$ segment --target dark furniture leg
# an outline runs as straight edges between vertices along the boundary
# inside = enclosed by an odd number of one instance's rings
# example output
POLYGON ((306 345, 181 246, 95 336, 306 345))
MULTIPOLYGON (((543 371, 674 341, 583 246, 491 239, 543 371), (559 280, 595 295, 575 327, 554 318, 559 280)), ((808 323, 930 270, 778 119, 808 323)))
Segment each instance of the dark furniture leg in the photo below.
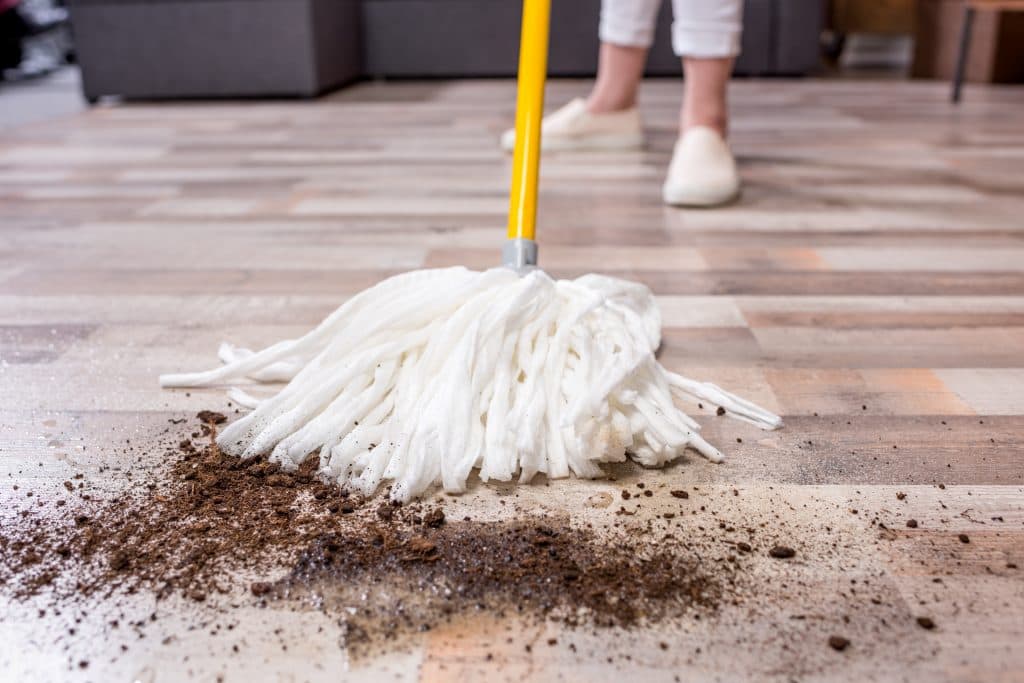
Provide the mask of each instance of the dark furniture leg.
POLYGON ((975 13, 975 9, 968 4, 965 8, 955 69, 951 97, 951 102, 955 104, 960 102, 961 98, 961 91, 967 57, 969 52, 971 32, 975 13))

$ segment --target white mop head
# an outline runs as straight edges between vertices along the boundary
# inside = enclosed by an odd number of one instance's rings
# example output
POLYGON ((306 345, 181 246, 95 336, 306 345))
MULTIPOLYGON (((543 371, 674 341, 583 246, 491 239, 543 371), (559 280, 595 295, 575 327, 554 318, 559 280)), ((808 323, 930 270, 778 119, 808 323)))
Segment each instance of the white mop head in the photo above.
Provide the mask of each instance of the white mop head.
POLYGON ((258 381, 289 381, 276 395, 260 401, 236 388, 228 392, 235 402, 255 409, 226 428, 217 439, 223 451, 245 457, 262 455, 291 468, 319 450, 322 474, 370 495, 386 480, 393 480, 391 498, 405 502, 438 482, 449 492, 462 492, 473 467, 482 479, 529 481, 538 471, 550 477, 599 477, 601 462, 623 461, 628 454, 644 466, 655 467, 676 459, 688 445, 716 463, 724 456, 698 435, 699 425, 673 405, 672 391, 725 408, 728 414, 768 429, 780 426, 780 418, 711 384, 694 382, 666 370, 654 358, 660 339, 660 316, 650 291, 643 285, 596 275, 557 282, 538 269, 521 276, 506 267, 476 272, 459 267, 411 272, 390 278, 350 299, 302 339, 281 341, 257 353, 223 344, 219 355, 226 365, 208 372, 161 376, 162 386, 194 387, 247 378, 258 381))

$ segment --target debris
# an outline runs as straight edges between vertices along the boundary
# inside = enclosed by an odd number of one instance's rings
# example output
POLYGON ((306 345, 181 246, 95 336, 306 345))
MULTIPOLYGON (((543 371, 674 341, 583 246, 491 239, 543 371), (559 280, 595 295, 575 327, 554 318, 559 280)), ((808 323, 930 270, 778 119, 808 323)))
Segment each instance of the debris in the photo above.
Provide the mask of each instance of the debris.
POLYGON ((841 636, 834 635, 828 638, 828 645, 833 649, 837 651, 844 651, 850 644, 850 640, 841 636))

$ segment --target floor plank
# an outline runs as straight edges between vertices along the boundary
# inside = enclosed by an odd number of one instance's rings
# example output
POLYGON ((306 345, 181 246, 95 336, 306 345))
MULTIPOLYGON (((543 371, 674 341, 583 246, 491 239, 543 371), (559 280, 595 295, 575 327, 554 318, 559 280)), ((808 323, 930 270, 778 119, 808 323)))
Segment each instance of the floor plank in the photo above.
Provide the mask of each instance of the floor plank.
MULTIPOLYGON (((660 203, 659 186, 671 153, 680 87, 674 81, 645 82, 641 96, 649 143, 641 153, 547 154, 542 168, 541 262, 564 278, 596 270, 642 282, 654 291, 665 319, 661 361, 674 370, 722 385, 783 414, 785 429, 768 434, 692 405, 708 439, 728 453, 722 466, 689 456, 661 472, 612 467, 616 481, 558 481, 519 490, 523 503, 549 514, 601 519, 585 500, 643 480, 656 491, 683 485, 693 492, 688 502, 662 496, 628 503, 630 516, 684 532, 720 522, 777 528, 792 535, 801 559, 783 566, 759 557, 750 573, 757 600, 708 622, 683 621, 654 632, 587 633, 495 622, 486 615, 432 632, 412 651, 346 671, 366 680, 614 680, 641 675, 647 680, 1018 681, 1024 668, 1024 571, 1024 187, 1024 88, 974 86, 959 107, 949 107, 943 83, 751 79, 733 84, 731 138, 746 186, 740 202, 714 211, 670 209, 660 203), (854 641, 841 656, 823 644, 836 631, 854 641), (939 627, 925 632, 913 620, 931 616, 939 627)), ((349 296, 394 273, 427 266, 489 267, 498 260, 511 164, 495 143, 514 112, 514 84, 496 81, 364 83, 314 101, 131 104, 104 107, 0 133, 0 499, 13 504, 29 490, 57 493, 68 476, 84 472, 99 492, 123 489, 126 463, 104 447, 114 440, 151 438, 176 417, 227 404, 220 388, 165 392, 156 385, 157 373, 212 366, 221 339, 255 347, 304 332, 349 296)), ((226 639, 190 630, 187 605, 165 605, 161 631, 119 658, 110 656, 127 634, 111 632, 102 605, 80 617, 79 636, 56 656, 49 647, 55 622, 20 604, 1 602, 0 667, 19 680, 213 678, 233 680, 336 680, 346 666, 337 623, 321 615, 238 608, 239 631, 226 639), (94 662, 86 673, 72 665, 83 656, 94 662)), ((501 518, 501 490, 475 482, 470 493, 450 503, 480 518, 501 518)), ((582 81, 551 82, 547 101, 554 107, 586 88, 582 81)), ((153 607, 141 596, 123 609, 145 617, 153 607)))

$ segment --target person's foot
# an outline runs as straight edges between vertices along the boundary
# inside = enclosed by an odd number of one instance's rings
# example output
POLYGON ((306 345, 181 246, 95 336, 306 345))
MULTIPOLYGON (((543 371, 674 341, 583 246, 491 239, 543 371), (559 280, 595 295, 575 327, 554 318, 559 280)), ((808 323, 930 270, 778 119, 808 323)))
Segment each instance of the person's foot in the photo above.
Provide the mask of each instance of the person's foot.
MULTIPOLYGON (((563 107, 545 117, 542 123, 542 150, 621 150, 640 149, 643 144, 642 125, 638 109, 634 107, 623 111, 596 114, 589 112, 584 99, 574 99, 563 107)), ((501 136, 501 147, 507 151, 512 151, 515 144, 515 130, 510 128, 501 136)))
POLYGON ((686 130, 676 143, 663 190, 663 199, 665 203, 676 206, 709 207, 725 204, 736 198, 740 190, 740 181, 735 161, 727 144, 719 132, 709 127, 696 126, 686 130))

